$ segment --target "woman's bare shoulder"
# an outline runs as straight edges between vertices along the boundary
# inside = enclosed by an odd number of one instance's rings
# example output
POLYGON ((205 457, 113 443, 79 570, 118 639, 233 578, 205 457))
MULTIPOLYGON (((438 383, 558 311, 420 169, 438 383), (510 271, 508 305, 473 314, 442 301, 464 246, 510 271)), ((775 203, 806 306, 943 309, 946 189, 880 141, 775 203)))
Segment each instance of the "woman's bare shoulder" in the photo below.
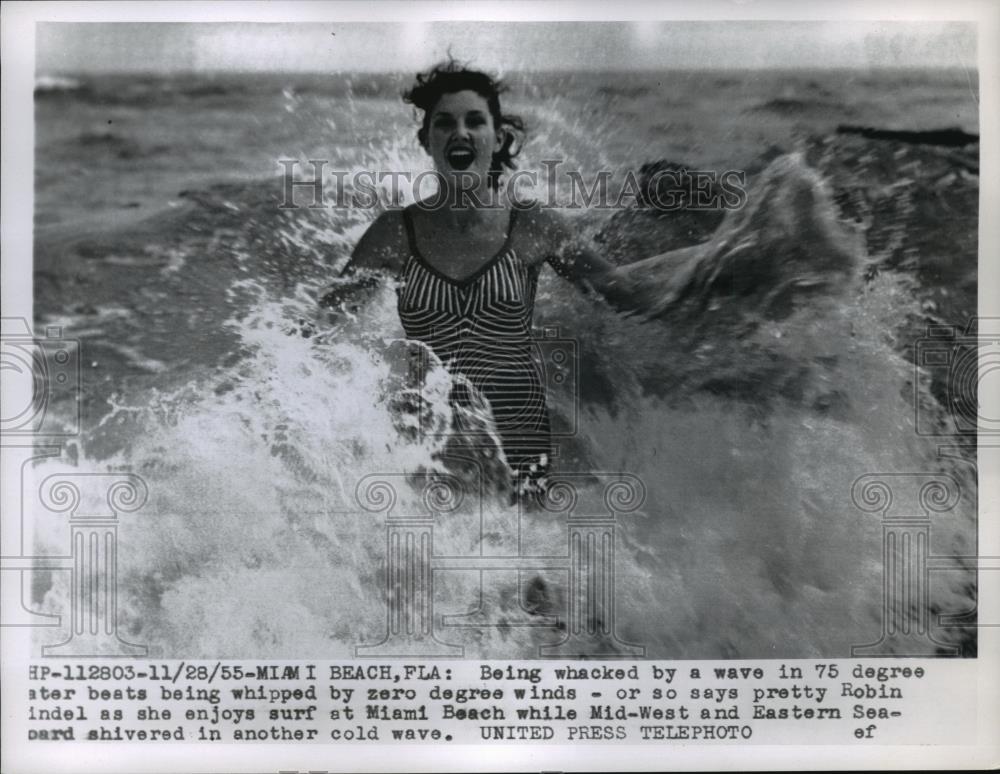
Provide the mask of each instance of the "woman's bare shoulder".
POLYGON ((517 209, 517 230, 524 249, 526 259, 533 264, 542 263, 556 253, 560 247, 571 235, 564 217, 551 208, 546 208, 536 201, 522 203, 517 209))
POLYGON ((350 263, 351 267, 395 272, 401 268, 406 254, 407 238, 403 211, 398 209, 390 209, 378 216, 361 237, 354 249, 350 263))

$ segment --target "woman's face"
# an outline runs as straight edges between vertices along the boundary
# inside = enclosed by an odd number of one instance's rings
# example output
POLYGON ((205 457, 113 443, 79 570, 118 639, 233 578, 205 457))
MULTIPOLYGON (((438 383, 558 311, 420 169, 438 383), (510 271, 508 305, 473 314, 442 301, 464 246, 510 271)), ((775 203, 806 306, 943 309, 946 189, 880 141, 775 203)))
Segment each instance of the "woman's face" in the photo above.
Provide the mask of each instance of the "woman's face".
MULTIPOLYGON (((466 180, 472 179, 481 186, 485 186, 493 153, 501 148, 502 136, 497 133, 486 99, 473 90, 466 90, 442 95, 432 111, 428 127, 427 148, 438 172, 450 181, 462 177, 466 180)), ((468 187, 467 181, 462 187, 468 187)))

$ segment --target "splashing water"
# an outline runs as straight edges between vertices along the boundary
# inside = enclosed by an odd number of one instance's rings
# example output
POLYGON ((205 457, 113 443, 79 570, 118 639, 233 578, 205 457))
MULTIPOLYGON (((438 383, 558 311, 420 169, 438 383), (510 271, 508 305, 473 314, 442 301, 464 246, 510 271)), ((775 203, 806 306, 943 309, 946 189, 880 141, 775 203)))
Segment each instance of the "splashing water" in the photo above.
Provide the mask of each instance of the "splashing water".
MULTIPOLYGON (((549 403, 557 425, 576 428, 558 443, 557 470, 634 474, 648 490, 641 512, 619 517, 617 634, 657 658, 841 656, 879 636, 881 599, 881 522, 851 505, 851 484, 865 472, 938 470, 934 446, 916 434, 907 391, 915 374, 891 340, 896 323, 915 311, 914 291, 903 276, 885 273, 863 287, 850 272, 809 257, 842 255, 854 249, 849 234, 802 226, 836 216, 828 199, 800 196, 801 176, 769 182, 770 214, 734 216, 697 255, 733 255, 740 246, 764 262, 773 255, 837 281, 774 312, 761 298, 712 279, 687 284, 657 321, 624 318, 546 273, 539 288, 536 323, 573 342, 574 390, 552 390, 549 403), (734 235, 753 235, 751 246, 735 244, 734 235)), ((116 439, 109 455, 80 444, 79 471, 130 470, 147 480, 151 501, 122 523, 119 552, 120 616, 128 637, 164 657, 350 657, 355 645, 378 642, 385 630, 385 522, 356 506, 355 489, 370 474, 398 475, 399 513, 419 509, 419 488, 406 482, 448 472, 440 458, 455 419, 448 403, 450 377, 441 367, 432 369, 422 390, 423 417, 399 413, 406 358, 391 287, 383 286, 334 324, 316 302, 372 214, 301 210, 279 212, 256 183, 224 193, 242 230, 226 233, 228 264, 206 268, 182 239, 168 277, 223 271, 224 321, 213 330, 227 339, 226 354, 172 381, 159 374, 117 396, 90 434, 116 439)), ((538 554, 565 551, 566 523, 542 514, 519 514, 497 498, 489 498, 440 519, 434 531, 439 551, 453 555, 503 554, 529 543, 538 554)), ((448 633, 472 657, 528 657, 562 637, 555 627, 517 627, 526 602, 515 587, 487 600, 485 614, 504 625, 448 633)), ((975 531, 975 480, 958 461, 947 471, 966 484, 960 506, 933 521, 932 552, 971 555, 975 531)), ((435 574, 435 614, 463 614, 479 607, 479 580, 475 572, 449 571, 435 574)), ((969 576, 951 572, 933 588, 933 608, 963 613, 973 602, 969 576)), ((389 138, 354 160, 360 168, 374 154, 387 169, 418 165, 413 147, 389 138)), ((48 518, 33 525, 41 552, 65 551, 65 524, 48 518)), ((44 611, 65 611, 69 586, 56 573, 39 593, 44 611)), ((573 134, 552 105, 538 118, 542 137, 573 134)), ((542 574, 558 607, 563 578, 542 574)), ((38 479, 66 464, 48 460, 37 467, 38 479)), ((228 227, 209 212, 204 216, 216 232, 228 227)), ((587 214, 582 222, 593 231, 601 219, 587 214)), ((290 115, 308 112, 297 97, 290 115)), ((559 140, 571 159, 572 141, 559 140)))

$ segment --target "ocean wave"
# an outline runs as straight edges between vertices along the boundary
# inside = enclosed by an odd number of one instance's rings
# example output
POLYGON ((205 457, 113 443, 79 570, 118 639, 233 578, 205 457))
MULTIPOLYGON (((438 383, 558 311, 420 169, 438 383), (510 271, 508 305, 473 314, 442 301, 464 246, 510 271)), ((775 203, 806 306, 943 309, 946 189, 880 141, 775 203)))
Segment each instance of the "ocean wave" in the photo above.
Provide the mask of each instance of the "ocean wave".
POLYGON ((841 115, 853 113, 853 109, 839 101, 831 101, 824 99, 817 99, 798 97, 780 97, 764 101, 748 108, 749 112, 767 112, 785 116, 802 116, 820 113, 836 113, 841 115))
POLYGON ((628 99, 633 99, 645 96, 651 93, 651 88, 646 86, 606 85, 598 88, 597 93, 607 96, 616 97, 620 97, 628 99))
POLYGON ((111 131, 87 131, 65 141, 65 145, 85 149, 89 152, 100 151, 124 160, 142 159, 169 153, 170 147, 163 144, 146 145, 133 138, 127 137, 111 131))
POLYGON ((83 88, 82 82, 76 79, 67 77, 42 75, 36 78, 34 89, 36 93, 59 92, 75 91, 83 88))
POLYGON ((962 148, 979 143, 979 135, 966 132, 961 127, 950 127, 938 129, 917 131, 909 130, 891 130, 874 127, 869 127, 846 125, 839 125, 836 130, 838 134, 855 134, 869 139, 884 140, 891 140, 896 142, 912 144, 922 144, 956 148, 962 148))

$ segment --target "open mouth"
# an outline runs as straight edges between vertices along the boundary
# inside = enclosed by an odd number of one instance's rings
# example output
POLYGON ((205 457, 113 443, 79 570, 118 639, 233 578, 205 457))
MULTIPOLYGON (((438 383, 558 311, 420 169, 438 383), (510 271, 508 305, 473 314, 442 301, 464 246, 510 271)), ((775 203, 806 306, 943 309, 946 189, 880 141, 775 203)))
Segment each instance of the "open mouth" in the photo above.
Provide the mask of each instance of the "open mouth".
POLYGON ((464 146, 457 146, 448 150, 446 154, 446 158, 450 166, 455 169, 461 171, 468 169, 473 163, 475 159, 475 154, 472 149, 464 146))

